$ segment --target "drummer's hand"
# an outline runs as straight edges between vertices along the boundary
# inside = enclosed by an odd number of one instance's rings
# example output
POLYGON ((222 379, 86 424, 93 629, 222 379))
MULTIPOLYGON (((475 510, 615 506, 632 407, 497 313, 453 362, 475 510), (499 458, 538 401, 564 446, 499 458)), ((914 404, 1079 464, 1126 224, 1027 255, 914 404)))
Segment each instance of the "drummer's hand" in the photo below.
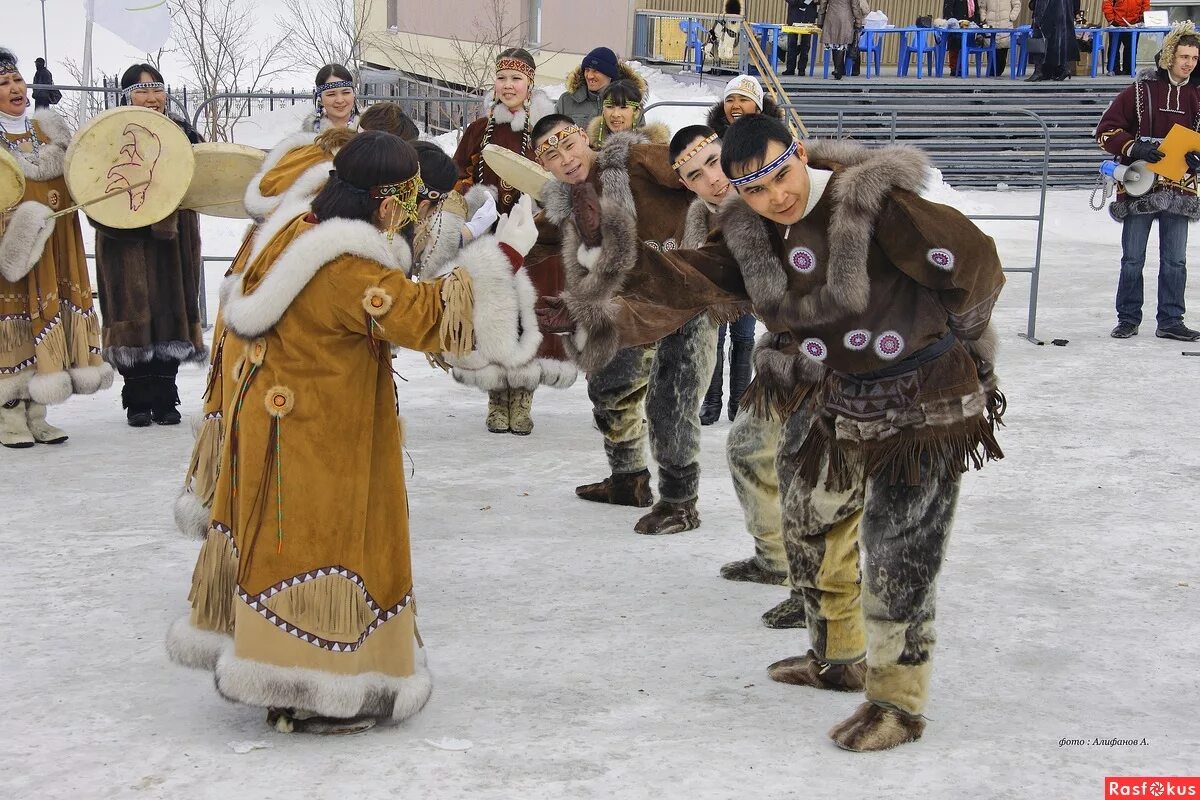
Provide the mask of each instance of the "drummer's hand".
POLYGON ((538 237, 538 232, 534 220, 532 199, 527 195, 523 195, 509 214, 500 216, 496 232, 496 236, 498 240, 510 246, 522 256, 526 255, 536 242, 538 237))
POLYGON ((561 297, 555 296, 540 296, 534 305, 540 332, 544 334, 555 334, 574 333, 576 326, 575 322, 571 318, 561 297))
POLYGON ((465 225, 471 235, 468 241, 478 238, 488 231, 498 220, 499 214, 495 200, 489 191, 486 197, 485 201, 465 225))
POLYGON ((589 247, 597 247, 602 243, 601 230, 601 214, 599 197, 592 183, 585 182, 571 186, 572 210, 572 215, 583 243, 589 247))

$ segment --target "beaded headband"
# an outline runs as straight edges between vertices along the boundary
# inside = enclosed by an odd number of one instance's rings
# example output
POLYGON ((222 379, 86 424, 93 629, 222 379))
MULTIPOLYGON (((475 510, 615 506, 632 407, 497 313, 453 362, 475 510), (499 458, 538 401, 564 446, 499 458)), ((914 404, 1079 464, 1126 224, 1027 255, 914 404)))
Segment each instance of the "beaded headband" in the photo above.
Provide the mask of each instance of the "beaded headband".
POLYGON ((134 91, 141 90, 152 90, 165 91, 165 84, 162 82, 140 82, 132 85, 122 90, 124 97, 128 100, 134 91))
POLYGON ((672 164, 672 168, 677 171, 700 151, 713 142, 717 141, 719 137, 714 133, 703 139, 691 148, 681 154, 672 164))
POLYGON ((540 145, 534 151, 534 155, 539 158, 545 153, 560 146, 566 138, 573 134, 578 133, 585 136, 583 129, 575 125, 568 125, 551 135, 540 145))
POLYGON ((421 199, 435 202, 448 193, 428 188, 429 187, 422 183, 417 193, 421 199))
POLYGON ((498 60, 496 67, 497 73, 503 70, 513 70, 525 74, 532 82, 535 75, 535 69, 522 60, 509 57, 505 57, 498 60))
POLYGON ((636 110, 641 108, 641 103, 637 101, 627 101, 619 105, 610 99, 606 99, 603 103, 603 107, 608 108, 617 108, 622 107, 635 109, 636 110))
POLYGON ((314 96, 318 99, 326 90, 345 88, 354 88, 354 82, 349 80, 339 80, 316 85, 314 96))
POLYGON ((757 180, 773 172, 778 169, 796 153, 798 148, 798 143, 794 139, 786 150, 776 159, 753 172, 738 178, 731 178, 730 182, 735 187, 739 187, 757 180))
POLYGON ((5 59, 0 61, 0 74, 14 74, 19 72, 16 61, 5 59))

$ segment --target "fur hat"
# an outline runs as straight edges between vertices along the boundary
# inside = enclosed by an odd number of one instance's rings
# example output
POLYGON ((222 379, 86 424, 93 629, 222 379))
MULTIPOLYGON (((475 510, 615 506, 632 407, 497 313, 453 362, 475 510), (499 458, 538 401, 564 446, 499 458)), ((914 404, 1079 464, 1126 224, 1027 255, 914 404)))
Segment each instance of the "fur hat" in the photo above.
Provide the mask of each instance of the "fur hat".
POLYGON ((605 75, 612 80, 617 80, 619 76, 619 67, 617 57, 613 50, 606 47, 597 47, 585 56, 581 63, 581 70, 593 69, 605 75))
POLYGON ((1187 21, 1176 24, 1164 39, 1162 47, 1157 57, 1157 65, 1165 70, 1169 70, 1175 57, 1175 53, 1181 39, 1185 36, 1200 37, 1192 21, 1187 21))
POLYGON ((14 53, 6 48, 0 47, 0 74, 4 74, 18 71, 18 67, 17 58, 14 53))
POLYGON ((746 75, 739 75, 731 79, 727 84, 722 97, 723 101, 733 94, 743 96, 754 101, 761 112, 763 105, 764 90, 756 78, 746 75))

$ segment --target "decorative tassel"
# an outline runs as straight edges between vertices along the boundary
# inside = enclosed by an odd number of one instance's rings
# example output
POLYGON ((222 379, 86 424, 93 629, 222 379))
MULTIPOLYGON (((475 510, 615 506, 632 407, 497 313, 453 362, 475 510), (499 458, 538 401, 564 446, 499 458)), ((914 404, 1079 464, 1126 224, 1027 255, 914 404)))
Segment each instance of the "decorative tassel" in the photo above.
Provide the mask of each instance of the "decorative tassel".
POLYGON ((234 628, 233 603, 236 594, 238 563, 237 553, 231 538, 223 533, 216 531, 210 531, 201 549, 192 578, 192 584, 188 599, 192 606, 193 620, 199 627, 220 632, 232 633, 234 628))
POLYGON ((473 314, 474 310, 473 285, 469 274, 462 267, 456 267, 442 282, 441 293, 444 309, 439 333, 441 350, 455 357, 462 357, 470 353, 474 348, 473 314))
POLYGON ((218 478, 221 447, 223 440, 223 419, 219 412, 205 418, 202 423, 184 481, 184 488, 189 489, 206 508, 211 508, 218 478))
POLYGON ((277 513, 277 554, 281 554, 283 549, 283 492, 281 446, 281 430, 280 417, 275 417, 274 422, 276 489, 277 513))

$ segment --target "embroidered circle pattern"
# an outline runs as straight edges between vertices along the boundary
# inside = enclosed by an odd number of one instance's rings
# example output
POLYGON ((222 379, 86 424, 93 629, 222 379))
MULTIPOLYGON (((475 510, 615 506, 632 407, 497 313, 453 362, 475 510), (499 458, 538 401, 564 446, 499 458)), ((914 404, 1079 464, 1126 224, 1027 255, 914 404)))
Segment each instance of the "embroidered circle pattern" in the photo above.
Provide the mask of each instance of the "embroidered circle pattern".
POLYGON ((934 266, 942 270, 947 271, 953 270, 955 262, 954 256, 949 250, 942 248, 931 248, 927 254, 927 260, 934 266))
POLYGON ((788 257, 790 265, 797 271, 803 274, 811 273, 816 265, 816 260, 815 253, 810 249, 806 247, 797 247, 792 249, 788 257))
POLYGON ((828 353, 825 343, 820 338, 811 337, 804 340, 801 344, 802 352, 809 357, 817 361, 824 361, 828 353))
POLYGON ((848 332, 844 337, 844 346, 848 349, 855 351, 861 351, 866 349, 871 343, 871 332, 864 329, 859 329, 848 332))
POLYGON ((874 345, 875 352, 881 359, 888 360, 892 360, 898 357, 903 351, 905 344, 903 337, 897 332, 893 331, 886 331, 876 338, 874 345))

